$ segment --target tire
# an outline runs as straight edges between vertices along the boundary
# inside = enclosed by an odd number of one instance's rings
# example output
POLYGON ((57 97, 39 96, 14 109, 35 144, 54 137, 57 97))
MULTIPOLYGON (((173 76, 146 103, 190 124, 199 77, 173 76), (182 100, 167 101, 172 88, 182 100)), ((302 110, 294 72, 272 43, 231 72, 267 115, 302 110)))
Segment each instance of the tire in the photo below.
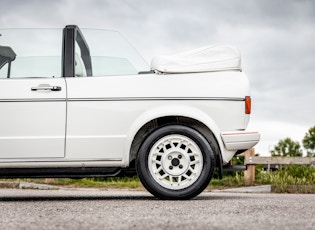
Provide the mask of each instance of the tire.
POLYGON ((207 186, 212 178, 215 166, 215 159, 213 151, 207 140, 197 131, 189 127, 178 125, 168 125, 158 129, 149 135, 145 140, 141 146, 137 157, 136 166, 138 175, 142 184, 150 193, 159 198, 164 199, 175 199, 179 200, 190 199, 201 193, 207 186))

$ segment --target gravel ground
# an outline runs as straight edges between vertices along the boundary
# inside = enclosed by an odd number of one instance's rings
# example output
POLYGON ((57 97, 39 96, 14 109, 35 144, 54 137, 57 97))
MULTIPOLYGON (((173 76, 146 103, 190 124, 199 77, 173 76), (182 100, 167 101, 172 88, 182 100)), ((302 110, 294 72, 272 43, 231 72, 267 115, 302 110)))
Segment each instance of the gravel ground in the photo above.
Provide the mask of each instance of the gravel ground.
POLYGON ((137 191, 81 189, 71 190, 34 190, 12 189, 0 189, 0 229, 124 229, 315 229, 315 194, 292 194, 250 193, 204 192, 194 199, 186 201, 168 201, 156 199, 147 192, 137 191))

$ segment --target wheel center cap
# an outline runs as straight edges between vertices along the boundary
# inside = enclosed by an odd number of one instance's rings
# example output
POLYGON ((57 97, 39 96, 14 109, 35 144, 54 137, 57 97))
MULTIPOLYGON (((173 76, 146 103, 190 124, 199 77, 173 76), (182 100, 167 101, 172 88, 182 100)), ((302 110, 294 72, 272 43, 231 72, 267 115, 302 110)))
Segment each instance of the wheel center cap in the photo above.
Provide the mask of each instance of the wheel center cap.
POLYGON ((164 154, 161 159, 161 163, 164 173, 174 177, 177 177, 185 173, 188 169, 190 164, 190 160, 188 154, 186 154, 184 150, 172 149, 171 150, 164 154))
POLYGON ((177 158, 173 158, 171 162, 172 166, 178 166, 180 163, 179 159, 177 158))

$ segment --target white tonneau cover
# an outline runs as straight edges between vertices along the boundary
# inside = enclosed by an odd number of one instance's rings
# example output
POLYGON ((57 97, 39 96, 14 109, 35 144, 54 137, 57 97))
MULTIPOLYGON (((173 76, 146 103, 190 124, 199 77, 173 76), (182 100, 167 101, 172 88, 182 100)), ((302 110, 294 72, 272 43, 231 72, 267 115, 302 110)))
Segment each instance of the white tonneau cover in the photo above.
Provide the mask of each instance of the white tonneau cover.
POLYGON ((235 47, 228 45, 211 45, 213 46, 208 46, 168 56, 158 56, 152 59, 151 64, 151 69, 161 73, 185 73, 204 72, 213 71, 236 70, 241 70, 241 60, 240 51, 235 47))

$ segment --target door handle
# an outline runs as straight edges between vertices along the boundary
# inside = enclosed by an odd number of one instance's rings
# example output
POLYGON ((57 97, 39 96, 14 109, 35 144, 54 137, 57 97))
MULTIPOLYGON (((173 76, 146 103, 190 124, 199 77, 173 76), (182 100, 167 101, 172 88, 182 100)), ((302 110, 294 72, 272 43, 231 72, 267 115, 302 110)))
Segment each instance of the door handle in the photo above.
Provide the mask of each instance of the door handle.
POLYGON ((62 87, 58 86, 52 86, 44 84, 42 84, 36 87, 32 87, 31 90, 34 91, 61 91, 62 89, 62 87))

